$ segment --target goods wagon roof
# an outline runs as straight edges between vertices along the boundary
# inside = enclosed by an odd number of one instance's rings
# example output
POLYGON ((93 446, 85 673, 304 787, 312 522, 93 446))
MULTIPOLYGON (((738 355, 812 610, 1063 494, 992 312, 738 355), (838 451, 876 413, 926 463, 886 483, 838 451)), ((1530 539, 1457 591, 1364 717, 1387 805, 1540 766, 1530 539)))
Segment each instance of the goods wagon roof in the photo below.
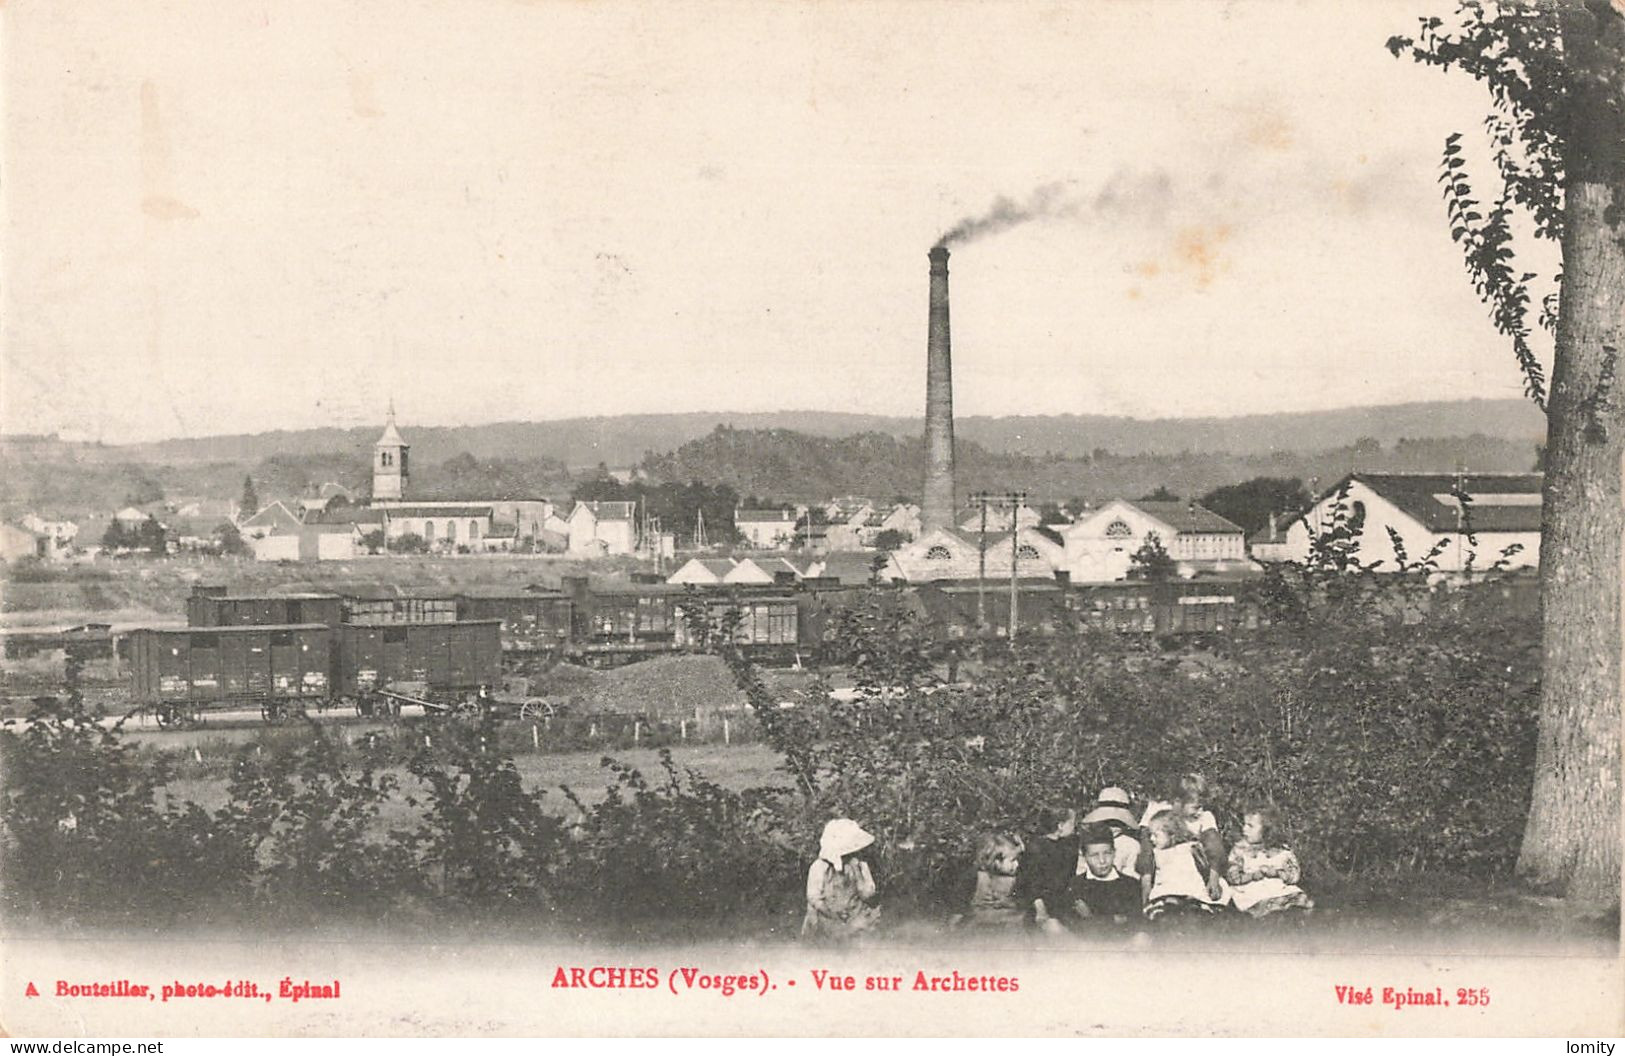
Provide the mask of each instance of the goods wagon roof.
POLYGON ((302 623, 298 624, 262 624, 200 627, 164 628, 142 628, 136 629, 158 634, 246 634, 270 631, 287 630, 311 630, 330 631, 329 625, 321 623, 302 623))
POLYGON ((235 594, 208 596, 200 596, 212 601, 255 601, 318 600, 336 600, 343 596, 335 593, 321 593, 297 592, 291 593, 235 594))

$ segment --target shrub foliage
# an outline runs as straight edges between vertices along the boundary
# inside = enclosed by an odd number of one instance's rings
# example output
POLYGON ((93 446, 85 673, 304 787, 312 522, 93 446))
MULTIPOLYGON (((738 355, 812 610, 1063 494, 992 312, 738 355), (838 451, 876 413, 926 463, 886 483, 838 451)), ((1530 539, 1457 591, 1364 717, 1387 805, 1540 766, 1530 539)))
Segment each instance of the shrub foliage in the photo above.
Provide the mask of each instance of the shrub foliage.
POLYGON ((1202 771, 1212 784, 1209 804, 1232 839, 1244 809, 1261 801, 1280 806, 1310 881, 1326 891, 1353 877, 1441 872, 1486 879, 1510 876, 1532 783, 1538 656, 1535 617, 1506 604, 1496 582, 1452 593, 1427 586, 1425 573, 1377 580, 1333 537, 1324 569, 1281 569, 1255 587, 1268 626, 1247 635, 1183 645, 1084 630, 1014 643, 986 656, 974 685, 941 683, 932 630, 883 589, 828 622, 831 652, 847 662, 857 685, 839 694, 817 683, 786 707, 722 634, 699 637, 726 660, 753 708, 759 735, 783 755, 787 786, 732 790, 676 765, 668 751, 652 777, 606 757, 609 786, 602 798, 562 791, 575 810, 568 821, 544 809, 543 792, 524 788, 512 757, 517 735, 488 719, 376 734, 348 746, 320 728, 242 747, 232 763, 225 804, 212 811, 171 797, 176 761, 48 703, 0 738, 5 780, 0 875, 8 908, 80 919, 121 913, 334 914, 377 917, 403 907, 482 912, 523 906, 554 919, 651 932, 677 923, 734 929, 792 927, 820 825, 831 816, 852 816, 877 836, 872 862, 891 917, 943 913, 958 895, 974 835, 990 827, 1027 831, 1037 807, 1055 803, 1085 807, 1102 785, 1122 785, 1142 799, 1163 795, 1181 772, 1202 771))

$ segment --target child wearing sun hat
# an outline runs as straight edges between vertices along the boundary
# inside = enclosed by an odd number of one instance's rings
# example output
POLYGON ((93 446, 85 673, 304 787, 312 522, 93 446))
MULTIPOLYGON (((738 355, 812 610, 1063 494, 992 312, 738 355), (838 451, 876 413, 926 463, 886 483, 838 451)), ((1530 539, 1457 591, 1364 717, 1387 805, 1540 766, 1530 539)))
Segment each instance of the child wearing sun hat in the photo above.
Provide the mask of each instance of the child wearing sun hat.
POLYGON ((873 928, 879 917, 876 886, 867 863, 853 856, 873 843, 874 838, 851 819, 837 818, 827 822, 821 837, 819 855, 809 869, 806 892, 807 907, 802 930, 803 937, 814 941, 843 942, 873 928))
MULTIPOLYGON (((1129 794, 1121 787, 1109 786, 1101 790, 1093 807, 1081 820, 1083 826, 1103 826, 1111 832, 1114 850, 1113 861, 1117 872, 1126 877, 1137 880, 1139 875, 1136 863, 1142 850, 1129 794)), ((1077 872, 1080 876, 1084 874, 1085 866, 1080 856, 1077 872)))

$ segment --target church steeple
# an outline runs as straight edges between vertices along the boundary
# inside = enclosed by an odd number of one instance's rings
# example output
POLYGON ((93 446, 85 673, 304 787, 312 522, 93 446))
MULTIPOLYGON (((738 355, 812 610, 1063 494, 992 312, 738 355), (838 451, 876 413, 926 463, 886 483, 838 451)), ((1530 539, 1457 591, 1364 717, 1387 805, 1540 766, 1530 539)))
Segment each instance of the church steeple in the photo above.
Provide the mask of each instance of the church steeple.
POLYGON ((401 499, 405 497, 409 476, 408 459, 409 445, 405 442, 397 428, 393 403, 391 398, 385 429, 374 447, 372 499, 401 499))

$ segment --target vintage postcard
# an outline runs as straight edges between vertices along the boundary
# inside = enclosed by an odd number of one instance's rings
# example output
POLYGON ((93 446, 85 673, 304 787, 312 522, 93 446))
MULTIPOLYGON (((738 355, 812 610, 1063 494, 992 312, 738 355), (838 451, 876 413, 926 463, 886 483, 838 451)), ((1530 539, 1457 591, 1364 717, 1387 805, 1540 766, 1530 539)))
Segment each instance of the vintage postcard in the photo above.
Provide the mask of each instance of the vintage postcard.
POLYGON ((0 355, 0 1031, 24 1038, 594 1036, 1552 1036, 1604 1055, 1625 1027, 1620 945, 1621 403, 1613 387, 1625 323, 1625 3, 1149 1, 591 2, 495 0, 114 4, 0 4, 0 355))

